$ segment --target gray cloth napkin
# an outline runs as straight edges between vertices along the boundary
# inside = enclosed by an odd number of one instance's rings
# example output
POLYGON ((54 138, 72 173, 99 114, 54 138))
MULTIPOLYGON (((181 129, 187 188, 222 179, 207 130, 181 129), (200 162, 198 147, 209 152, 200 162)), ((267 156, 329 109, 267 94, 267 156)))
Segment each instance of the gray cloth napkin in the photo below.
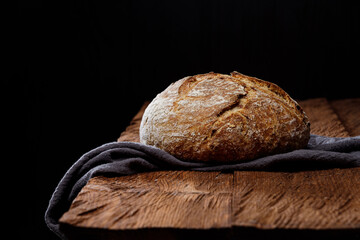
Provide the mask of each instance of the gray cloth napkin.
POLYGON ((168 170, 216 171, 222 171, 226 172, 238 170, 271 171, 293 171, 323 169, 334 168, 343 168, 356 167, 360 166, 360 136, 344 138, 336 138, 313 135, 311 135, 307 148, 285 153, 268 156, 256 159, 251 161, 234 164, 225 164, 203 163, 185 162, 178 159, 164 151, 154 147, 132 142, 116 142, 105 144, 85 154, 77 161, 72 166, 65 174, 59 183, 50 200, 45 216, 45 221, 48 227, 60 237, 64 239, 66 238, 60 229, 58 220, 69 208, 71 203, 90 178, 100 175, 111 176, 123 176, 142 172, 168 170))

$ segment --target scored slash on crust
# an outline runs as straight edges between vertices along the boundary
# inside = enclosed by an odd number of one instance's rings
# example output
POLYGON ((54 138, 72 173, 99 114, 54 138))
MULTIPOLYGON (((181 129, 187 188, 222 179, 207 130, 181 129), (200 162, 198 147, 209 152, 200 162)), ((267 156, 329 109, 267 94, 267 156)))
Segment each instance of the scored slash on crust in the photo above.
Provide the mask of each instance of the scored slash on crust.
POLYGON ((172 84, 155 98, 145 111, 140 128, 140 141, 145 144, 156 146, 183 160, 194 161, 215 161, 226 162, 247 161, 260 156, 297 149, 306 146, 309 137, 310 129, 308 118, 299 105, 283 90, 275 84, 241 74, 233 71, 232 76, 214 73, 202 74, 184 78, 172 84))

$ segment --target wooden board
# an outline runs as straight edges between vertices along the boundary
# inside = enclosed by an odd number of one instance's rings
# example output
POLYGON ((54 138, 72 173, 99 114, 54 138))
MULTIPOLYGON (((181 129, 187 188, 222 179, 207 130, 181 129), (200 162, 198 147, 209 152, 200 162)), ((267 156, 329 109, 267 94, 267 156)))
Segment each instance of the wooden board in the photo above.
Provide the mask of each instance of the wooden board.
MULTIPOLYGON (((156 237, 159 229, 177 229, 174 235, 179 236, 190 229, 194 230, 209 229, 206 233, 216 236, 212 229, 240 229, 240 234, 248 231, 246 227, 254 227, 254 229, 303 229, 301 233, 314 230, 360 229, 360 168, 350 168, 315 171, 287 172, 238 171, 232 173, 180 171, 160 171, 113 178, 99 177, 92 178, 75 199, 70 209, 61 217, 60 222, 65 229, 71 229, 72 233, 91 229, 91 234, 101 232, 102 236, 105 232, 111 239, 127 233, 131 230, 141 232, 154 229, 156 237)), ((350 99, 334 101, 323 99, 313 99, 299 102, 309 116, 312 126, 312 133, 331 136, 355 136, 360 130, 360 122, 359 99, 350 99)), ((119 141, 139 141, 138 130, 142 114, 147 104, 146 102, 124 133, 120 135, 119 141)), ((230 231, 232 238, 235 231, 230 231)), ((225 235, 230 233, 226 230, 225 235)))

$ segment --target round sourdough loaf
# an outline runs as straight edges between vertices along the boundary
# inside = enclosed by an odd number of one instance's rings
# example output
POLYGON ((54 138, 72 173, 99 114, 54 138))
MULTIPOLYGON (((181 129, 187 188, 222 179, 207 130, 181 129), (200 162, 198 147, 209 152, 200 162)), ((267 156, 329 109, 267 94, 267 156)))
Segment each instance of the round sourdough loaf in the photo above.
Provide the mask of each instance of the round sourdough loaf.
POLYGON ((188 161, 219 162, 237 162, 246 161, 267 155, 289 151, 305 147, 308 143, 310 132, 310 123, 302 108, 283 90, 275 84, 234 72, 230 75, 218 74, 213 72, 184 78, 173 83, 156 97, 145 110, 140 127, 140 142, 160 148, 180 159, 188 161))

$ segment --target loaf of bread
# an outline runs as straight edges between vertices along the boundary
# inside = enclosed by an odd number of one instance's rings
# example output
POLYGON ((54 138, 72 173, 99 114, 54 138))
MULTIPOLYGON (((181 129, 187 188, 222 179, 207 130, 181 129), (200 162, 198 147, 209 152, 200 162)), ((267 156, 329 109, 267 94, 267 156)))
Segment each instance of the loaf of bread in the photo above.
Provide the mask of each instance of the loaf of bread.
POLYGON ((263 156, 290 151, 303 148, 307 145, 310 134, 310 123, 302 108, 283 90, 275 84, 234 72, 230 75, 218 74, 212 72, 183 78, 173 83, 156 97, 145 110, 140 127, 140 142, 160 148, 180 159, 187 161, 232 163, 247 161, 263 156))

